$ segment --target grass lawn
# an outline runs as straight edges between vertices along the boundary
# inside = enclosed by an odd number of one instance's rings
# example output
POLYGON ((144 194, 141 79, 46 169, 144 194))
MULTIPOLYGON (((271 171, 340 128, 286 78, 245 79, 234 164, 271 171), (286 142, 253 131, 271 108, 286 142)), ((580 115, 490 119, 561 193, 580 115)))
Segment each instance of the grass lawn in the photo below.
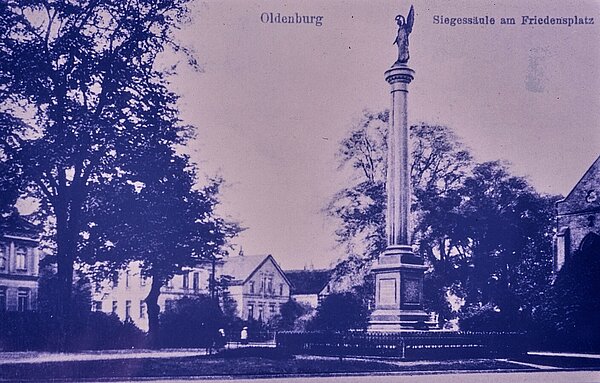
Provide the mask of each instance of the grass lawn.
POLYGON ((205 356, 162 359, 154 358, 40 363, 32 364, 9 364, 0 366, 0 380, 17 380, 84 379, 107 378, 206 376, 245 376, 291 374, 355 373, 378 372, 466 370, 520 369, 525 367, 499 361, 489 360, 440 361, 430 362, 390 362, 369 360, 305 357, 275 358, 248 356, 224 356, 205 356))

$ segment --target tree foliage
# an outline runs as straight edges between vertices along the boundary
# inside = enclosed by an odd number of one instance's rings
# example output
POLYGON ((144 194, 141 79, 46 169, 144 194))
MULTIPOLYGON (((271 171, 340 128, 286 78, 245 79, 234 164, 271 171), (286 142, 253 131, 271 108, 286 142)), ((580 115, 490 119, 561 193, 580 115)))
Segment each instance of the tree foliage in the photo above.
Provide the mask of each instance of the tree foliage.
POLYGON ((298 319, 308 313, 311 309, 305 305, 301 304, 291 298, 290 300, 280 306, 279 312, 273 319, 272 317, 269 323, 270 327, 278 331, 290 331, 299 330, 297 323, 298 319))
POLYGON ((184 297, 176 301, 174 307, 161 314, 161 345, 164 347, 211 347, 219 338, 218 330, 224 327, 224 317, 218 303, 206 295, 193 298, 184 297))
POLYGON ((175 103, 178 97, 167 89, 167 71, 158 67, 157 58, 165 49, 182 50, 173 37, 173 31, 186 17, 186 0, 147 1, 139 0, 125 2, 112 0, 82 1, 60 0, 51 2, 34 0, 24 2, 9 1, 0 3, 0 154, 3 170, 0 180, 0 190, 13 190, 40 198, 42 210, 54 218, 56 252, 64 315, 69 311, 73 266, 82 243, 81 233, 89 224, 83 217, 84 209, 95 202, 93 191, 110 183, 126 188, 129 182, 136 182, 136 168, 141 167, 152 153, 173 153, 173 145, 184 142, 187 128, 180 124, 175 103))
POLYGON ((312 330, 338 332, 342 332, 354 329, 358 330, 362 329, 366 329, 369 317, 369 311, 363 300, 355 294, 350 292, 344 293, 336 293, 328 295, 322 300, 317 309, 316 315, 308 325, 308 329, 312 330))
POLYGON ((598 276, 600 272, 600 237, 596 236, 596 245, 575 252, 559 271, 552 286, 543 297, 543 303, 534 316, 538 325, 535 331, 544 347, 573 351, 598 352, 600 348, 600 332, 598 325, 600 318, 600 280, 598 276))

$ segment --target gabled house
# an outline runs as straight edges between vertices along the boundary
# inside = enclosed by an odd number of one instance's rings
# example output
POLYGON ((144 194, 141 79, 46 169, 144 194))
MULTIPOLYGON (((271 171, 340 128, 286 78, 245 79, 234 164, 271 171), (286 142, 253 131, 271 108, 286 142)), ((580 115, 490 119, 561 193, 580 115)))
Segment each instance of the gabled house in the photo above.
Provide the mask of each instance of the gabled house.
POLYGON ((0 311, 28 311, 37 309, 37 300, 40 253, 38 248, 39 244, 39 233, 35 226, 25 220, 17 214, 13 214, 0 220, 0 311))
POLYGON ((557 202, 557 233, 555 239, 554 272, 558 272, 562 267, 577 250, 583 250, 587 248, 592 248, 600 252, 600 158, 599 156, 564 199, 557 202))
POLYGON ((240 256, 225 258, 220 274, 231 277, 228 289, 231 297, 237 304, 238 316, 245 320, 257 320, 265 322, 280 312, 280 307, 290 299, 290 291, 291 285, 287 277, 275 260, 272 255, 256 255, 250 256, 240 255, 240 256))
POLYGON ((323 298, 331 293, 332 285, 331 280, 332 270, 289 270, 285 272, 292 285, 291 298, 300 303, 306 304, 313 308, 317 307, 319 303, 323 298))

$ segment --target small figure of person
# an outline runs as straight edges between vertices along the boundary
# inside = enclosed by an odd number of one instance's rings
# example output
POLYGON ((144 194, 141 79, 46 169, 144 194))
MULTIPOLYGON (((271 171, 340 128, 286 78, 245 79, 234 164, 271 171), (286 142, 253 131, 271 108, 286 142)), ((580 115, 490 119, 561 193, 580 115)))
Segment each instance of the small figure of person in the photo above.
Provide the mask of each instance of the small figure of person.
POLYGON ((240 336, 241 344, 246 345, 248 344, 248 327, 244 327, 242 328, 240 336))
POLYGON ((226 344, 225 330, 223 328, 219 328, 218 333, 218 337, 216 346, 219 348, 224 348, 226 344))

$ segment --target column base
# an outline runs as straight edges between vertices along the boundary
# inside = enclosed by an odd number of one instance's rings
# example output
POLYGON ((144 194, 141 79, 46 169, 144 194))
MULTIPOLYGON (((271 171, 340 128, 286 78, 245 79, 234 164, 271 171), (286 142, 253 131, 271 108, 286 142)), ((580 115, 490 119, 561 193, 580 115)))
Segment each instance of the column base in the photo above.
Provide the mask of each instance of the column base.
POLYGON ((428 268, 421 257, 413 253, 411 245, 395 245, 387 248, 380 256, 377 263, 371 270, 375 275, 376 290, 375 299, 375 309, 371 315, 368 331, 373 332, 396 332, 408 330, 427 330, 435 327, 434 323, 429 322, 430 317, 422 308, 422 296, 424 272, 428 268))

